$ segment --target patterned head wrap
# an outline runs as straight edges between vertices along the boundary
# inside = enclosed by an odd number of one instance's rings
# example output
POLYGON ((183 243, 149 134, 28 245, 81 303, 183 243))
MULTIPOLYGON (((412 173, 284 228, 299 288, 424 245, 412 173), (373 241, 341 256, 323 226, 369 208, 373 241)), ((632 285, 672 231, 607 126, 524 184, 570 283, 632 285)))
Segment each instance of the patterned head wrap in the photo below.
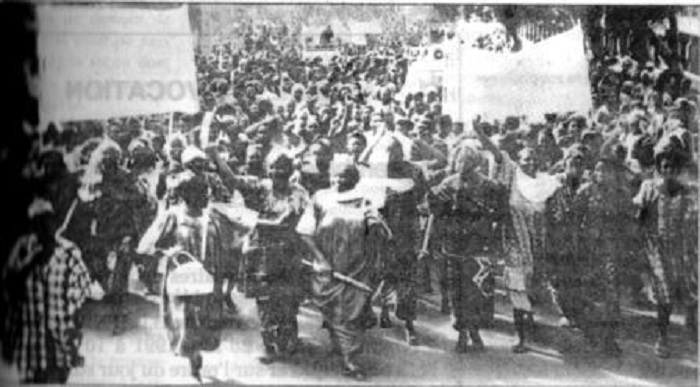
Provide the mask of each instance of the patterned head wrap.
POLYGON ((474 139, 469 139, 462 142, 456 152, 451 167, 452 173, 460 173, 462 174, 473 171, 486 163, 487 161, 483 154, 480 143, 474 139))
POLYGON ((120 158, 122 154, 121 149, 117 143, 110 139, 103 139, 91 155, 89 161, 81 180, 81 186, 78 191, 79 197, 84 201, 89 202, 101 196, 101 191, 95 187, 102 182, 103 178, 101 167, 102 163, 105 159, 115 157, 120 158))
POLYGON ((673 134, 663 136, 655 146, 654 149, 654 160, 658 168, 662 159, 669 159, 675 169, 683 167, 688 160, 688 152, 681 138, 673 134))

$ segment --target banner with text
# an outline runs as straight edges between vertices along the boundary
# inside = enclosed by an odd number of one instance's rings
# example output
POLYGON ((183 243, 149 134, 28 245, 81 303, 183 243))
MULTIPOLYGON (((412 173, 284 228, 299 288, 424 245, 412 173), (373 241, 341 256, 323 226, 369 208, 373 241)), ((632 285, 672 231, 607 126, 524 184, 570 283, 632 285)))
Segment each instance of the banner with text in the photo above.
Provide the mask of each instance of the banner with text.
POLYGON ((498 53, 471 48, 462 48, 457 61, 452 58, 446 62, 445 80, 446 94, 445 113, 452 115, 456 121, 468 122, 477 114, 487 119, 494 119, 524 115, 534 120, 543 119, 544 113, 557 113, 573 111, 586 114, 592 107, 592 100, 588 70, 588 63, 584 50, 582 29, 578 26, 571 30, 535 44, 525 46, 519 53, 498 53))
POLYGON ((190 28, 187 6, 170 9, 143 9, 83 6, 54 6, 46 5, 37 7, 39 25, 38 50, 40 62, 41 91, 40 98, 40 117, 42 122, 99 119, 124 116, 178 112, 193 113, 199 110, 193 43, 194 39, 190 28))

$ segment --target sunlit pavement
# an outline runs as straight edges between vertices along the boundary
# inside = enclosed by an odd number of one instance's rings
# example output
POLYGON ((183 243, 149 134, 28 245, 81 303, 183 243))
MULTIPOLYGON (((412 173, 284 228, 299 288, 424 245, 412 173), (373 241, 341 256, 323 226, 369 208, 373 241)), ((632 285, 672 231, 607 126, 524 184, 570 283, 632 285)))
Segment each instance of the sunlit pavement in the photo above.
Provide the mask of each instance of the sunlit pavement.
MULTIPOLYGON (((450 317, 439 313, 439 295, 422 296, 417 326, 421 339, 421 346, 410 347, 405 343, 400 322, 395 320, 393 329, 374 328, 369 333, 361 360, 368 373, 367 384, 515 385, 697 385, 697 346, 686 340, 683 329, 676 317, 670 331, 673 354, 669 360, 659 360, 653 354, 654 332, 653 313, 625 310, 625 327, 620 332, 623 355, 620 361, 602 359, 587 348, 580 334, 573 330, 556 327, 556 317, 547 311, 538 314, 535 341, 530 352, 516 356, 510 351, 514 340, 510 307, 504 297, 498 297, 496 323, 482 333, 487 349, 481 353, 456 354, 453 350, 457 336, 450 317)), ((131 317, 129 331, 115 338, 111 333, 112 323, 105 305, 93 303, 87 306, 88 313, 82 351, 86 359, 85 367, 74 369, 69 383, 170 384, 192 384, 196 382, 189 374, 189 361, 169 354, 164 333, 159 321, 157 297, 133 295, 130 307, 131 317)), ((254 301, 235 293, 234 298, 239 310, 237 315, 223 334, 222 346, 216 351, 204 353, 203 383, 250 384, 353 384, 358 383, 340 375, 341 359, 329 353, 330 347, 326 331, 321 328, 320 314, 312 308, 303 308, 299 316, 300 334, 306 345, 293 357, 268 365, 263 365, 256 359, 263 352, 254 301)))

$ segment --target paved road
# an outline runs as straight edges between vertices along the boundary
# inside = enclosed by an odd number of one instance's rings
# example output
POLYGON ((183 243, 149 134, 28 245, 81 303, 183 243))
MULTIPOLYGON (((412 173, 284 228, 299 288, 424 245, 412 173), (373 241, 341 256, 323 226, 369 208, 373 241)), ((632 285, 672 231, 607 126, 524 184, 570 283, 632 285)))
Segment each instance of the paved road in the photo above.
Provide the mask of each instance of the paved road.
MULTIPOLYGON (((672 359, 660 360, 653 356, 654 329, 653 313, 625 310, 625 328, 621 333, 622 361, 618 363, 599 359, 586 349, 580 333, 555 326, 556 317, 544 310, 536 316, 538 325, 534 350, 524 355, 512 355, 510 348, 514 341, 510 306, 502 298, 497 304, 497 316, 495 326, 482 333, 488 350, 479 354, 456 354, 453 350, 457 336, 451 327, 451 317, 439 314, 437 295, 425 295, 421 301, 417 327, 423 343, 418 348, 405 345, 399 324, 390 329, 374 328, 368 336, 362 361, 368 372, 367 384, 464 384, 515 385, 697 385, 697 347, 684 339, 681 316, 674 316, 671 332, 672 359)), ((129 332, 113 338, 105 304, 89 303, 83 351, 86 357, 86 366, 73 372, 70 383, 192 384, 187 360, 168 354, 164 331, 159 325, 157 297, 134 296, 130 304, 131 318, 129 332)), ((299 353, 284 362, 262 365, 256 360, 262 349, 254 302, 236 294, 234 298, 239 308, 239 313, 224 332, 222 346, 216 351, 203 354, 205 383, 354 384, 358 382, 340 376, 341 359, 330 354, 327 334, 320 326, 320 314, 312 308, 303 308, 299 318, 301 337, 308 345, 299 353)))

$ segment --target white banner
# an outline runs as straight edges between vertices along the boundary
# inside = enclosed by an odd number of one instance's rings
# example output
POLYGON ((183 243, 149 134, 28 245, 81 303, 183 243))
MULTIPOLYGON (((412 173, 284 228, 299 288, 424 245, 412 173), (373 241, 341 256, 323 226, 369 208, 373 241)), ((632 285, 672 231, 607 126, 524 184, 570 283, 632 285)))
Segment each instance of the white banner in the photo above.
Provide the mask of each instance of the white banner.
POLYGON ((414 62, 410 64, 406 76, 406 80, 402 88, 399 96, 403 96, 408 93, 425 92, 428 88, 433 87, 440 89, 443 85, 446 62, 446 58, 442 57, 438 59, 435 58, 436 49, 442 51, 442 47, 434 47, 429 50, 427 55, 422 55, 414 62))
POLYGON ((468 48, 461 51, 461 60, 448 61, 446 72, 446 97, 445 112, 452 115, 456 121, 468 122, 477 114, 487 119, 493 119, 524 115, 535 121, 542 119, 545 113, 557 113, 573 111, 586 114, 592 107, 592 99, 588 74, 588 63, 584 50, 582 29, 578 26, 571 30, 536 44, 525 46, 520 52, 501 54, 488 51, 468 48))
POLYGON ((194 39, 190 28, 187 6, 174 9, 160 10, 88 6, 62 6, 38 5, 37 9, 39 25, 38 49, 40 61, 41 92, 40 99, 40 116, 42 122, 99 119, 123 116, 165 113, 174 111, 193 113, 199 110, 193 43, 194 39))

